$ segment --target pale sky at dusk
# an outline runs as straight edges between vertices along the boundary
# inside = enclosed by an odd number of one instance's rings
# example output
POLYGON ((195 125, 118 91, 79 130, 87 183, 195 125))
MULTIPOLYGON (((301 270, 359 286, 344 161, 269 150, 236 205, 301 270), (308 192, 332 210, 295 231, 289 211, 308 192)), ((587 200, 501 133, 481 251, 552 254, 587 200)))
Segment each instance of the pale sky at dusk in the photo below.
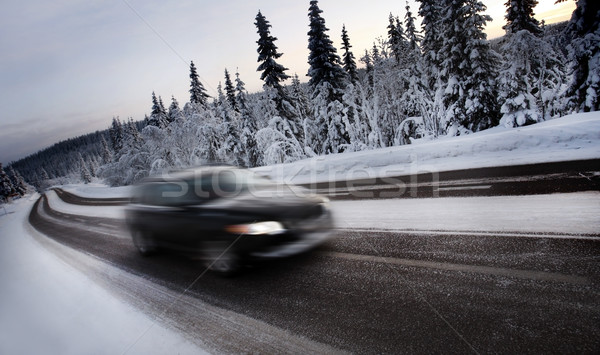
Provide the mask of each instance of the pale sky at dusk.
MULTIPOLYGON (((249 92, 259 91, 262 85, 257 71, 256 32, 254 19, 259 9, 272 25, 271 34, 279 39, 275 42, 283 56, 277 61, 288 68, 287 75, 299 74, 301 81, 306 81, 307 64, 308 0, 213 1, 197 0, 163 1, 119 0, 92 1, 78 0, 2 0, 0 22, 0 161, 4 164, 24 157, 61 140, 107 128, 113 117, 140 119, 150 112, 152 91, 162 97, 166 107, 170 104, 172 94, 182 106, 189 100, 189 63, 192 59, 209 94, 213 97, 226 67, 233 76, 237 69, 249 92)), ((385 38, 389 12, 404 18, 406 1, 390 0, 377 0, 358 2, 339 0, 320 0, 319 4, 331 37, 339 52, 342 23, 346 25, 355 56, 359 58, 377 37, 385 38)), ((568 20, 574 8, 574 0, 555 5, 553 0, 540 0, 536 12, 538 18, 550 23, 568 20)), ((489 39, 503 34, 505 1, 487 1, 488 13, 494 20, 487 28, 489 39)), ((408 2, 414 15, 418 12, 418 5, 412 0, 408 2)))

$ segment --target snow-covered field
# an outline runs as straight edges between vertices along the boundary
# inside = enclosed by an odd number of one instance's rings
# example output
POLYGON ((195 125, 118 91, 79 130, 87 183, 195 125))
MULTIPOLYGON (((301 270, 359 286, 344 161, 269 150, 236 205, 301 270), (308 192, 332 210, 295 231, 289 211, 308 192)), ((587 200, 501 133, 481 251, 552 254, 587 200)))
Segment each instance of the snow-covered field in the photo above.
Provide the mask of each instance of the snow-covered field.
MULTIPOLYGON (((92 353, 197 353, 201 351, 180 336, 124 303, 86 276, 46 249, 40 241, 42 237, 27 224, 28 212, 37 195, 13 201, 0 209, 0 353, 54 353, 69 354, 92 353), (143 334, 144 341, 135 342, 143 334)), ((327 156, 286 164, 255 169, 279 181, 297 183, 377 177, 470 168, 600 158, 600 112, 575 115, 518 129, 496 128, 468 136, 416 142, 412 145, 378 150, 327 156)), ((596 235, 600 230, 600 192, 523 196, 333 201, 332 205, 338 229, 370 229, 446 233, 497 232, 508 237, 512 232, 552 234, 546 237, 570 237, 596 235)), ((54 192, 48 192, 51 207, 62 212, 122 219, 124 207, 114 206, 97 207, 69 205, 60 200, 54 192)), ((84 197, 109 198, 128 197, 130 188, 110 188, 97 184, 63 186, 65 190, 84 197)))

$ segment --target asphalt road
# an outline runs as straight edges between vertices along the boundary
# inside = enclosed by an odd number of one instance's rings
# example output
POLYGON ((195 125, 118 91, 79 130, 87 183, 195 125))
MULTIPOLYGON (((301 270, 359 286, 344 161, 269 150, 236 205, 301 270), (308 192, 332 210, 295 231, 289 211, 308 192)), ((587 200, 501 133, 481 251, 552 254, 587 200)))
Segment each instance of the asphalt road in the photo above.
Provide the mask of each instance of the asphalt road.
MULTIPOLYGON (((259 352, 264 353, 559 353, 599 353, 600 346, 600 238, 553 238, 541 236, 514 237, 361 232, 340 229, 334 239, 318 250, 298 257, 254 265, 236 278, 227 279, 205 272, 200 263, 174 255, 159 255, 149 258, 138 256, 121 221, 99 218, 68 215, 51 210, 43 196, 33 208, 28 221, 48 238, 40 237, 46 246, 116 294, 161 322, 178 330, 189 339, 217 353, 259 352)), ((138 341, 145 341, 141 333, 138 341)))

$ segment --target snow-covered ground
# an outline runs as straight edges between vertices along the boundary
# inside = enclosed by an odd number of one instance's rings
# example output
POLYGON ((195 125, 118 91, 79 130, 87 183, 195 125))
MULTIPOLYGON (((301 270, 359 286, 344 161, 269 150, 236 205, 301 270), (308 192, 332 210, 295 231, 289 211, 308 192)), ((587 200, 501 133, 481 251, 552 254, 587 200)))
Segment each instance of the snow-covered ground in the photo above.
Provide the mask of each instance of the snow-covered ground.
POLYGON ((575 114, 529 126, 517 128, 497 127, 473 134, 459 137, 444 137, 432 141, 420 140, 410 145, 312 158, 291 163, 258 168, 254 169, 276 181, 299 184, 332 181, 339 181, 390 176, 407 175, 423 172, 436 172, 475 168, 576 160, 600 158, 600 111, 591 113, 575 114))
POLYGON ((164 353, 196 354, 204 352, 172 330, 168 329, 117 298, 76 269, 45 249, 35 238, 36 232, 26 222, 31 207, 38 196, 34 195, 12 202, 0 210, 0 354, 124 354, 153 354, 164 353))

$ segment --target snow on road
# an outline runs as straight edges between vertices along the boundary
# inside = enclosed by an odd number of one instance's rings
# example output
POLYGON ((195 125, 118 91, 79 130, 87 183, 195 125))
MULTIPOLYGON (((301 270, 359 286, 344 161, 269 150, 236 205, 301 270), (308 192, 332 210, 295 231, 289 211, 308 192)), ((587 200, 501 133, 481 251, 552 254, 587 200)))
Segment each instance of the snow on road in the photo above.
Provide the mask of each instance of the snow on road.
MULTIPOLYGON (((394 231, 415 230, 420 231, 473 232, 511 232, 580 235, 595 235, 600 233, 600 192, 581 192, 575 193, 517 196, 471 197, 457 197, 410 199, 399 199, 332 201, 331 205, 338 229, 376 229, 394 231)), ((111 218, 122 218, 124 214, 124 206, 85 206, 71 205, 62 201, 53 190, 47 193, 50 206, 57 211, 71 214, 111 218)))
POLYGON ((172 330, 165 328, 134 308, 116 298, 104 289, 39 244, 33 236, 37 233, 26 222, 31 207, 38 196, 34 195, 14 202, 5 206, 7 214, 0 208, 0 354, 88 354, 95 353, 118 354, 152 354, 167 353, 196 354, 204 352, 172 330), (135 341, 143 335, 142 341, 135 341))
POLYGON ((600 234, 600 192, 582 192, 574 193, 516 196, 426 198, 422 199, 401 199, 346 201, 336 201, 332 203, 338 227, 348 229, 419 230, 438 231, 466 231, 513 232, 563 234, 571 235, 600 234))

